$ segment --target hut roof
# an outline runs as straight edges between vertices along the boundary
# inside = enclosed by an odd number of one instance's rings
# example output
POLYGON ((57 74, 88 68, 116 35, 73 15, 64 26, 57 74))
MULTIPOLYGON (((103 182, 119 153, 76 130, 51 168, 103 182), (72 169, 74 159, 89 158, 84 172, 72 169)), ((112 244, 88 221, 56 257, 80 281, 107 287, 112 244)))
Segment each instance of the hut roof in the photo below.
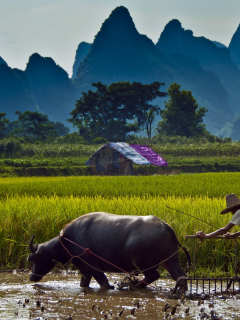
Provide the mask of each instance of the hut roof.
POLYGON ((109 142, 103 146, 93 154, 90 158, 90 159, 85 162, 85 165, 90 165, 90 162, 94 156, 98 154, 104 148, 109 147, 117 151, 124 156, 129 159, 133 161, 133 163, 141 165, 150 165, 152 164, 158 166, 166 166, 168 165, 166 161, 160 156, 154 152, 151 148, 145 145, 129 145, 128 143, 122 142, 109 142))
POLYGON ((153 165, 158 166, 168 166, 168 164, 166 160, 164 159, 159 155, 153 151, 150 147, 146 145, 141 145, 131 144, 129 145, 137 151, 153 165))

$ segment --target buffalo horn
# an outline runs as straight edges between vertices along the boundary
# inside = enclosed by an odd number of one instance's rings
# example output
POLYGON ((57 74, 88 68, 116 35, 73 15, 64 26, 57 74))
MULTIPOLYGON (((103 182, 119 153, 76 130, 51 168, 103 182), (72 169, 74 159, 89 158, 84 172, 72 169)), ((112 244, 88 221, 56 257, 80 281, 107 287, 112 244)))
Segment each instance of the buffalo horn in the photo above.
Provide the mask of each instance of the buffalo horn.
POLYGON ((35 234, 33 234, 29 242, 28 247, 28 248, 30 252, 35 253, 37 251, 38 245, 37 244, 33 244, 33 239, 34 241, 35 234))

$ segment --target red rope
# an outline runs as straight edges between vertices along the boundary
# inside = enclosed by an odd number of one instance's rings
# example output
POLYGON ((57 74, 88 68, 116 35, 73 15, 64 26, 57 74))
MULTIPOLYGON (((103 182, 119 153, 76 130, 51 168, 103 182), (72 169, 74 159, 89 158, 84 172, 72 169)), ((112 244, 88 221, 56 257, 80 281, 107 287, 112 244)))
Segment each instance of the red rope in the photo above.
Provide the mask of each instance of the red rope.
MULTIPOLYGON (((62 245, 64 248, 72 258, 77 258, 85 254, 86 252, 87 254, 87 256, 90 257, 92 253, 89 248, 85 249, 81 247, 84 251, 82 254, 76 256, 72 255, 69 251, 63 244, 60 239, 60 234, 59 236, 59 240, 62 245)), ((67 240, 71 242, 69 239, 65 238, 67 240)))
MULTIPOLYGON (((81 256, 86 253, 89 258, 92 254, 93 255, 98 258, 111 265, 120 270, 124 273, 129 274, 127 275, 131 276, 131 274, 128 272, 124 270, 110 262, 99 256, 95 254, 88 248, 86 248, 86 249, 82 247, 76 243, 67 238, 62 235, 61 236, 62 237, 66 240, 84 250, 85 251, 81 254, 77 256, 72 255, 68 250, 63 244, 60 239, 60 234, 59 235, 59 240, 60 242, 64 248, 72 258, 77 258, 81 256)), ((156 290, 160 291, 158 288, 149 284, 143 280, 140 279, 134 275, 132 275, 135 278, 139 281, 140 281, 153 288, 156 290)))

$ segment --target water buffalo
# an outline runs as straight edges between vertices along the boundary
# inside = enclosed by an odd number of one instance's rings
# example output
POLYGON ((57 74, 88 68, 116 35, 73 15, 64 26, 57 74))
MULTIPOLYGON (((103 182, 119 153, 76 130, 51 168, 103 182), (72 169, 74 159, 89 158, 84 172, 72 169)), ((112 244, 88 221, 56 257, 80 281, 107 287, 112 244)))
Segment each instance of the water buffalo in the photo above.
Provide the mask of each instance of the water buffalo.
POLYGON ((137 282, 137 287, 141 288, 155 281, 159 278, 159 274, 157 270, 159 264, 169 272, 174 280, 185 278, 185 274, 181 268, 178 255, 178 246, 183 247, 190 265, 190 257, 188 252, 179 242, 173 229, 165 222, 154 216, 124 216, 100 212, 95 212, 81 216, 65 226, 59 236, 39 245, 33 243, 34 234, 29 243, 28 248, 33 253, 29 255, 28 261, 33 261, 33 267, 29 280, 37 282, 52 269, 57 262, 65 264, 71 261, 79 270, 82 275, 80 287, 88 287, 93 276, 102 288, 113 289, 114 287, 110 286, 104 272, 112 272, 143 273, 145 277, 143 282, 137 282))

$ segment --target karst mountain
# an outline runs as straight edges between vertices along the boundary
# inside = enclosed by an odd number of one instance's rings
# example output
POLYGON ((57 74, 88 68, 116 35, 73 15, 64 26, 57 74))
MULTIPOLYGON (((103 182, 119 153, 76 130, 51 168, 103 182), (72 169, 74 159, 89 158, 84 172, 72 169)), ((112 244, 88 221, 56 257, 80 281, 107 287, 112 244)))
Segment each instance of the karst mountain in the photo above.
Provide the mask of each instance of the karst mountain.
MULTIPOLYGON (((82 41, 78 46, 73 64, 73 73, 70 79, 66 71, 50 57, 43 57, 37 53, 31 54, 25 71, 10 68, 0 56, 0 98, 1 112, 6 112, 8 118, 13 118, 15 110, 39 110, 47 114, 50 120, 62 122, 67 125, 66 119, 70 117, 69 113, 75 108, 75 100, 80 98, 82 92, 93 88, 91 83, 100 81, 105 84, 110 84, 117 81, 135 81, 148 84, 154 81, 166 83, 162 90, 166 91, 169 84, 175 82, 180 84, 182 89, 191 90, 199 105, 208 108, 207 116, 203 119, 212 134, 218 134, 225 125, 233 120, 234 116, 240 113, 240 98, 238 91, 240 84, 240 32, 239 27, 234 35, 228 48, 218 42, 210 40, 204 37, 195 37, 192 30, 186 30, 182 27, 181 22, 176 19, 170 21, 159 36, 159 41, 155 44, 146 36, 139 33, 127 8, 120 6, 113 10, 110 15, 103 23, 92 44, 82 41)), ((155 102, 164 109, 164 99, 159 99, 155 102)))

